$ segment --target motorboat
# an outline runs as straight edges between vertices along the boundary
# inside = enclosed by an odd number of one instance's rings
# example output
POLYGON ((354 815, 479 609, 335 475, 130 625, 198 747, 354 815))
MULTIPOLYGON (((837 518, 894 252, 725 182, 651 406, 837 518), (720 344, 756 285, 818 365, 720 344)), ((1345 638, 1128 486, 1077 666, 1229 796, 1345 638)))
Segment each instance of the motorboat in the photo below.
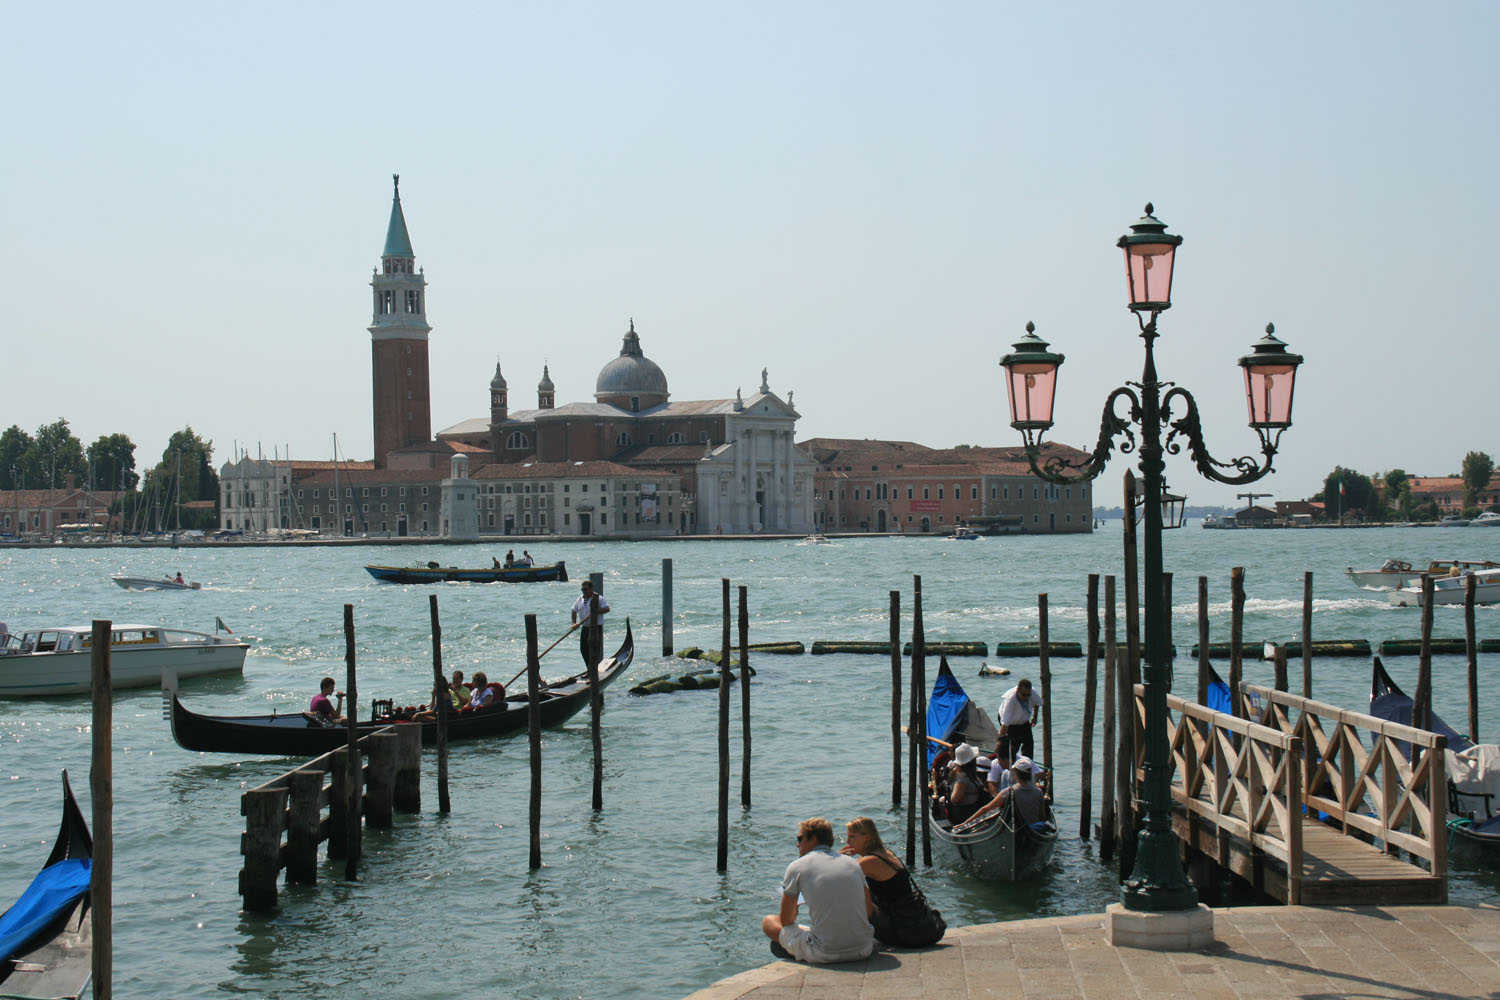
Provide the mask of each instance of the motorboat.
POLYGON ((1208 514, 1203 517, 1200 527, 1207 529, 1233 529, 1239 527, 1233 515, 1220 515, 1208 514))
POLYGON ((1485 511, 1476 516, 1470 523, 1470 526, 1483 526, 1500 527, 1500 512, 1492 511, 1485 511))
POLYGON ((830 544, 830 540, 822 533, 815 532, 804 537, 798 544, 813 545, 819 545, 830 544))
MULTIPOLYGON (((262 756, 317 756, 346 744, 349 735, 345 724, 330 724, 312 714, 298 711, 249 716, 207 716, 190 711, 179 699, 174 680, 168 675, 163 692, 164 712, 170 720, 173 737, 184 749, 201 752, 223 752, 262 756)), ((527 729, 530 703, 524 686, 516 693, 508 695, 503 702, 475 710, 459 710, 449 715, 447 736, 451 740, 498 738, 527 729)), ((589 704, 592 692, 587 671, 540 685, 537 703, 543 728, 563 724, 589 704)), ((395 708, 389 701, 376 701, 369 720, 355 723, 359 737, 393 726, 419 726, 424 745, 437 743, 437 724, 429 717, 414 718, 415 712, 395 708)), ((614 655, 599 662, 597 674, 600 692, 629 668, 633 659, 633 634, 627 618, 625 639, 614 655)))
POLYGON ((197 581, 185 581, 180 578, 165 577, 161 578, 137 577, 122 575, 110 577, 114 583, 125 589, 134 591, 173 590, 198 590, 202 588, 202 584, 197 581))
POLYGON ((376 581, 400 584, 425 584, 463 582, 472 583, 521 582, 569 582, 564 562, 560 561, 554 564, 540 565, 516 565, 486 568, 443 567, 436 563, 429 563, 425 566, 402 567, 366 564, 365 569, 376 581))
MULTIPOLYGON (((1475 580, 1475 604, 1491 604, 1500 603, 1500 568, 1462 570, 1459 574, 1435 578, 1433 582, 1433 605, 1463 604, 1466 600, 1467 579, 1471 577, 1475 580)), ((1393 606, 1404 607, 1423 606, 1423 590, 1419 578, 1408 585, 1388 592, 1387 599, 1393 606)))
POLYGON ((969 528, 962 526, 957 526, 951 536, 948 536, 949 540, 978 540, 983 536, 969 528))
POLYGON ((1437 526, 1442 527, 1449 527, 1468 526, 1470 521, 1456 514, 1451 514, 1444 517, 1439 521, 1437 526))
POLYGON ((1392 590, 1411 585, 1419 580, 1423 575, 1448 576, 1454 573, 1456 567, 1458 572, 1500 568, 1500 563, 1486 560, 1431 560, 1425 568, 1417 568, 1409 562, 1388 558, 1379 569, 1361 571, 1346 567, 1346 576, 1360 588, 1372 590, 1392 590))
MULTIPOLYGON (((112 689, 157 686, 165 668, 184 678, 242 672, 248 645, 231 636, 140 624, 119 624, 111 627, 110 668, 112 689)), ((90 693, 92 682, 93 631, 91 625, 47 627, 0 635, 0 697, 16 697, 90 693)))

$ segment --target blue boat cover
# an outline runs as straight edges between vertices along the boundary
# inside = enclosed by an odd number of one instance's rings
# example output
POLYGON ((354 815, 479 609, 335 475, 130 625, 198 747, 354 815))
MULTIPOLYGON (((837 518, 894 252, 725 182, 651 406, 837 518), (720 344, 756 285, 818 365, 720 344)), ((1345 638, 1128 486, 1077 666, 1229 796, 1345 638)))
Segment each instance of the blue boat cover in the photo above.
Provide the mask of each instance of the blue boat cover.
MULTIPOLYGON (((1371 700, 1370 715, 1386 721, 1408 726, 1412 724, 1412 698, 1398 689, 1389 689, 1371 700)), ((1457 732, 1433 712, 1431 720, 1430 731, 1447 737, 1447 749, 1456 753, 1463 752, 1474 745, 1469 739, 1457 732)), ((1402 743, 1403 751, 1410 758, 1409 745, 1402 743)))
MULTIPOLYGON (((948 742, 964 718, 970 700, 944 660, 941 661, 928 705, 926 717, 926 735, 948 742)), ((933 760, 942 747, 929 741, 927 752, 927 764, 930 769, 933 760)))
POLYGON ((91 859, 65 859, 43 869, 14 905, 0 917, 0 964, 25 952, 33 939, 76 903, 78 899, 88 891, 91 871, 91 859))

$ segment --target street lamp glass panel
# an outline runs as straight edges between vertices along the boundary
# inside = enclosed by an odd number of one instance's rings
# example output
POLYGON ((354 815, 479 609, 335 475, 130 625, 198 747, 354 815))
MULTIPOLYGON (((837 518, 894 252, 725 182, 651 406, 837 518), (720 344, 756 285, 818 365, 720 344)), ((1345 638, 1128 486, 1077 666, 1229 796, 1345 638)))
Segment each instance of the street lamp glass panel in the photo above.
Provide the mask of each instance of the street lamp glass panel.
POLYGON ((1285 428, 1290 427, 1296 364, 1270 366, 1262 365, 1244 367, 1250 426, 1256 428, 1285 428))
POLYGON ((1052 426, 1055 387, 1058 370, 1058 364, 1047 362, 1037 363, 1019 362, 1007 366, 1007 379, 1012 415, 1012 426, 1018 429, 1031 428, 1045 430, 1052 426))
POLYGON ((1164 242, 1131 244, 1124 247, 1131 309, 1157 311, 1164 310, 1170 306, 1175 244, 1164 242))

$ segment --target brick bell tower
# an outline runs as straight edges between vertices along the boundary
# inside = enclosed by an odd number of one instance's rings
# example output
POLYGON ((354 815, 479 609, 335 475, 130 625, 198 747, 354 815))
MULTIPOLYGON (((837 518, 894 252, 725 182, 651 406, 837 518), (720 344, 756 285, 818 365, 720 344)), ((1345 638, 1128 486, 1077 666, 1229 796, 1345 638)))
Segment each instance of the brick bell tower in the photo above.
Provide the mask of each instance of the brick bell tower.
POLYGON ((428 350, 429 327, 425 312, 425 277, 416 267, 399 194, 399 175, 393 175, 394 189, 393 200, 381 265, 373 274, 373 320, 369 328, 372 346, 372 396, 374 463, 377 468, 386 467, 388 453, 431 440, 431 425, 428 350))

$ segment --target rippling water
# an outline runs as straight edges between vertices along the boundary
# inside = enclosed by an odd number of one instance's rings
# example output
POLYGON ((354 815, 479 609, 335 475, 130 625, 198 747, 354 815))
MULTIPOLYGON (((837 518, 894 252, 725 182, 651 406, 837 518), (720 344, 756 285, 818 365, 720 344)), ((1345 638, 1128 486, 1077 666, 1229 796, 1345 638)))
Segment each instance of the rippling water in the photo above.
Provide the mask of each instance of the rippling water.
MULTIPOLYGON (((886 639, 890 590, 902 591, 903 636, 910 636, 912 575, 921 574, 927 638, 1014 641, 1036 638, 1036 594, 1048 592, 1053 640, 1084 639, 1086 574, 1119 572, 1118 522, 1092 536, 1020 537, 967 542, 877 537, 809 547, 788 541, 570 544, 532 550, 544 560, 565 558, 574 577, 602 570, 613 608, 605 646, 614 648, 629 614, 638 640, 632 673, 606 696, 604 811, 591 812, 587 714, 544 736, 544 869, 528 873, 526 738, 453 747, 454 812, 437 817, 434 779, 424 777, 424 813, 367 836, 360 882, 341 883, 342 864, 324 866, 320 885, 284 891, 282 910, 268 918, 239 912, 239 793, 288 769, 288 762, 190 754, 174 745, 155 691, 121 692, 115 708, 116 982, 121 996, 318 995, 678 996, 769 959, 758 918, 774 910, 797 819, 823 813, 837 824, 865 812, 899 850, 905 813, 891 811, 888 657, 756 657, 753 809, 738 808, 739 736, 735 731, 729 873, 715 872, 717 693, 692 692, 641 698, 626 694, 627 682, 682 667, 661 657, 661 559, 674 560, 676 647, 720 644, 720 578, 749 586, 751 640, 886 639)), ((421 547, 0 550, 0 617, 14 629, 103 618, 212 630, 217 615, 253 644, 243 678, 188 682, 183 697, 196 710, 220 714, 303 708, 324 673, 343 678, 342 604, 355 605, 361 692, 420 702, 431 670, 427 594, 439 594, 445 666, 509 677, 524 661, 523 615, 536 612, 544 644, 565 631, 576 584, 399 586, 375 584, 361 569, 364 562, 484 564, 486 547, 421 547), (145 576, 179 571, 206 584, 200 593, 125 593, 107 580, 118 571, 145 576)), ((1197 576, 1209 576, 1213 641, 1228 640, 1230 566, 1246 566, 1246 643, 1299 637, 1303 571, 1315 572, 1315 639, 1417 637, 1420 614, 1349 585, 1341 570, 1390 558, 1500 558, 1500 531, 1405 529, 1212 532, 1192 527, 1165 535, 1167 568, 1175 574, 1173 625, 1180 674, 1197 635, 1197 576)), ((1053 870, 1027 883, 994 886, 939 867, 916 874, 951 925, 1098 910, 1116 898, 1115 877, 1076 836, 1083 660, 1053 660, 1054 750, 1063 838, 1053 870)), ((15 898, 45 856, 57 828, 58 769, 68 767, 87 810, 90 705, 83 697, 0 702, 0 774, 6 782, 0 825, 0 901, 15 898)), ((1368 662, 1357 658, 1315 661, 1315 696, 1357 710, 1368 704, 1368 662)), ((1466 713, 1463 657, 1436 657, 1435 709, 1462 730, 1466 713)), ((1455 861, 1450 891, 1454 900, 1500 902, 1500 875, 1455 861)), ((1010 680, 977 677, 977 658, 952 661, 967 691, 992 711, 1010 680)), ((568 639, 542 663, 552 676, 576 670, 576 643, 568 639)), ((1437 636, 1462 635, 1462 608, 1437 608, 1437 636)), ((1500 608, 1479 608, 1479 636, 1500 638, 1500 608)), ((1415 657, 1386 660, 1408 691, 1415 687, 1415 657)), ((1494 656, 1481 661, 1481 698, 1495 704, 1494 656)), ((1492 707, 1480 720, 1488 740, 1500 733, 1492 707)), ((1269 683, 1269 666, 1250 662, 1246 676, 1269 683)))

